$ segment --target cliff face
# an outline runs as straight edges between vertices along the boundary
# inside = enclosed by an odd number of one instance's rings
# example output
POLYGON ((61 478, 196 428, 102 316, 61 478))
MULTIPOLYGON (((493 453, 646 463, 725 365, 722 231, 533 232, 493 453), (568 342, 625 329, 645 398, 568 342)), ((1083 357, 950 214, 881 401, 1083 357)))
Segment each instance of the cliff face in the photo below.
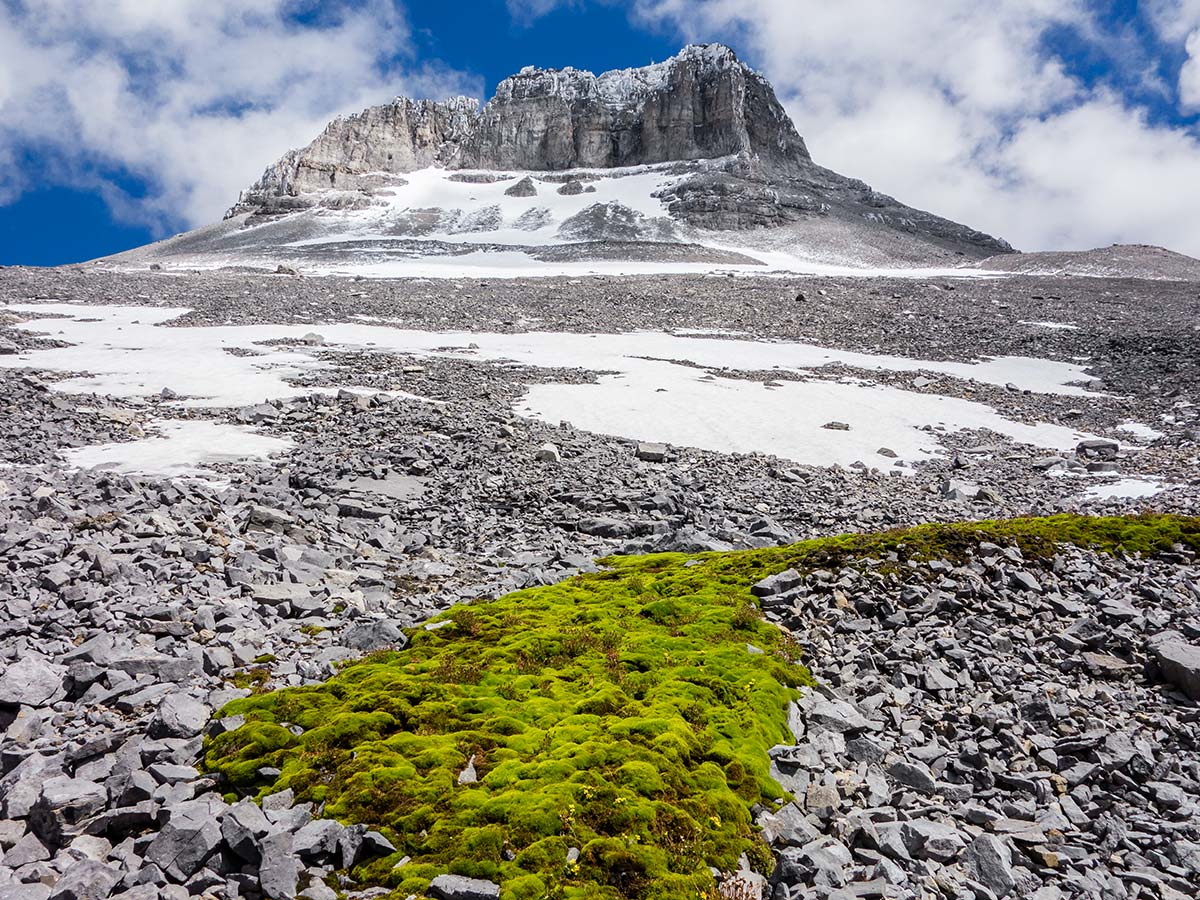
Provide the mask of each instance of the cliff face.
POLYGON ((720 45, 690 46, 669 61, 642 68, 611 71, 598 76, 571 68, 553 71, 528 68, 502 82, 464 142, 455 165, 471 168, 551 170, 580 167, 603 168, 708 158, 747 153, 784 164, 808 161, 807 149, 767 82, 737 59, 732 51, 720 45))
POLYGON ((433 165, 469 169, 561 170, 578 167, 607 168, 748 154, 786 168, 809 162, 807 149, 767 82, 722 45, 689 46, 669 61, 641 68, 618 70, 597 75, 576 69, 545 70, 529 67, 500 83, 494 96, 480 112, 477 101, 463 97, 437 102, 402 99, 333 121, 308 147, 290 151, 239 197, 230 214, 248 211, 281 212, 313 205, 317 192, 324 206, 353 206, 365 198, 333 195, 340 191, 368 195, 398 175, 433 165))
MULTIPOLYGON (((251 210, 281 211, 313 205, 303 196, 320 192, 356 192, 366 195, 394 180, 390 177, 450 161, 462 140, 474 127, 478 119, 478 100, 459 97, 440 102, 416 101, 401 97, 386 105, 369 108, 358 114, 333 120, 316 140, 301 150, 292 150, 270 167, 254 185, 242 192, 231 214, 251 210)), ((352 205, 353 199, 347 199, 333 205, 352 205)))

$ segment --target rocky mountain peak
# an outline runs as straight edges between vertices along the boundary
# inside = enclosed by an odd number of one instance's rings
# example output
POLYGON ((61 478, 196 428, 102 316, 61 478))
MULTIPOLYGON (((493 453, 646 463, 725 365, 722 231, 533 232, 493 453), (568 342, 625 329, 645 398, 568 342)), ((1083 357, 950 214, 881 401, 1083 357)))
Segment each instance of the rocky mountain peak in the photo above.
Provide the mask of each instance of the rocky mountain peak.
POLYGON ((528 67, 501 82, 462 149, 458 164, 465 167, 550 170, 580 167, 601 168, 712 158, 747 153, 787 165, 810 160, 807 150, 767 81, 738 59, 732 49, 720 44, 690 45, 669 60, 644 67, 615 70, 598 75, 573 68, 550 70, 528 67))
MULTIPOLYGON (((793 167, 810 162, 809 152, 767 81, 722 44, 690 45, 665 62, 595 74, 585 70, 526 67, 502 81, 481 112, 477 100, 461 96, 437 102, 402 98, 332 121, 318 138, 303 149, 289 151, 241 195, 229 215, 254 210, 285 211, 310 205, 301 197, 319 192, 369 193, 389 183, 386 177, 437 165, 449 168, 547 171, 575 168, 607 168, 748 154, 778 167, 793 167)), ((357 204, 359 198, 345 197, 340 205, 357 204)))
MULTIPOLYGON (((548 243, 669 243, 725 245, 736 233, 768 230, 770 245, 816 259, 935 261, 961 257, 981 258, 1012 250, 1002 240, 904 204, 866 184, 816 164, 769 82, 723 44, 689 45, 665 62, 597 73, 574 68, 546 69, 529 66, 502 81, 484 106, 465 96, 435 102, 402 98, 332 121, 308 147, 287 153, 241 196, 226 218, 249 213, 255 220, 311 208, 347 213, 341 231, 422 241, 415 254, 431 253, 431 240, 464 235, 479 244, 538 246, 548 243), (487 188, 508 179, 522 184, 487 188)), ((335 229, 328 215, 323 222, 290 223, 280 234, 335 229)), ((637 253, 662 253, 660 245, 637 253)))

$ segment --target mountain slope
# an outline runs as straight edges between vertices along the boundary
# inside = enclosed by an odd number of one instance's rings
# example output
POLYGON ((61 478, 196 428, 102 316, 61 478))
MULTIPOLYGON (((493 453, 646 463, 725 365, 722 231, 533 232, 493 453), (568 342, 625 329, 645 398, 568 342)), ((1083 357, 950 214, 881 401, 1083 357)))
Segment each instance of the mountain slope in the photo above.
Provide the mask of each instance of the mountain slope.
POLYGON ((1115 244, 1111 246, 1084 251, 1049 251, 1020 254, 1008 254, 987 259, 978 264, 980 268, 1000 272, 1048 276, 1121 277, 1179 281, 1200 281, 1200 260, 1156 246, 1129 244, 1115 244))
POLYGON ((1012 251, 1004 241, 901 203, 863 183, 817 165, 768 82, 720 44, 689 46, 670 60, 646 67, 602 73, 527 68, 503 81, 483 108, 467 97, 435 102, 400 99, 333 122, 308 147, 288 152, 237 198, 222 227, 205 229, 119 257, 120 262, 201 265, 297 264, 314 270, 393 274, 436 274, 439 267, 485 266, 516 271, 587 270, 601 260, 620 271, 737 266, 792 268, 819 265, 862 267, 950 266, 1012 251))

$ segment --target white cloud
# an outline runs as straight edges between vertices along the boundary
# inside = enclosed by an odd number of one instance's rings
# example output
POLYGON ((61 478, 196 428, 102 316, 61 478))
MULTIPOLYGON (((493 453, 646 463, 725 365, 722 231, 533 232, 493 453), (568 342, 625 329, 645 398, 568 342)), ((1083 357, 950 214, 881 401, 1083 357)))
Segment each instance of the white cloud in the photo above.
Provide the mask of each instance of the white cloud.
POLYGON ((1200 28, 1188 35, 1185 45, 1188 57, 1181 69, 1179 77, 1179 92, 1181 105, 1187 109, 1196 110, 1200 109, 1200 28))
POLYGON ((1164 40, 1176 42, 1181 41, 1194 29, 1200 26, 1200 0, 1144 0, 1142 5, 1149 20, 1164 40))
MULTIPOLYGON (((1118 242, 1148 242, 1200 256, 1200 140, 1187 128, 1151 123, 1144 111, 1108 91, 1084 87, 1044 48, 1048 30, 1067 26, 1086 36, 1100 29, 1084 0, 1002 0, 984 5, 971 0, 940 0, 916 6, 883 0, 848 0, 832 5, 817 0, 638 0, 636 14, 647 24, 672 27, 689 40, 725 40, 758 62, 789 110, 817 162, 864 180, 905 202, 1002 236, 1024 249, 1083 248, 1118 242)), ((1164 34, 1177 34, 1180 22, 1200 12, 1200 0, 1158 0, 1155 21, 1164 34)))
POLYGON ((10 201, 33 181, 83 185, 101 191, 119 214, 164 228, 205 223, 216 219, 244 187, 287 148, 309 142, 334 115, 384 101, 395 95, 442 96, 478 85, 457 72, 414 63, 406 21, 390 0, 370 0, 353 8, 337 3, 299 5, 295 0, 117 0, 104 4, 80 0, 39 0, 0 7, 0 161, 17 159, 27 150, 44 164, 33 173, 11 165, 0 167, 0 202, 10 201), (146 198, 123 196, 117 182, 103 173, 128 171, 149 184, 146 198))

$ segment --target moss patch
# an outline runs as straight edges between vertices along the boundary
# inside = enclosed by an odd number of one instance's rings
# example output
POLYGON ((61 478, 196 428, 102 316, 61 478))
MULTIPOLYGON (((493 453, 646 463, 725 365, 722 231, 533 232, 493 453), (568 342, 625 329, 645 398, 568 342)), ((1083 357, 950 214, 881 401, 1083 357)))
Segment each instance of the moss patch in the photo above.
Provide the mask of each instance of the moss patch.
POLYGON ((1146 553, 1182 546, 1200 550, 1200 520, 1168 516, 1117 518, 1057 517, 929 526, 870 535, 847 535, 765 550, 693 556, 674 554, 609 559, 607 570, 438 616, 443 628, 413 630, 408 650, 375 654, 348 666, 324 685, 262 694, 232 702, 222 714, 245 714, 246 725, 209 742, 205 762, 243 793, 267 793, 290 786, 303 798, 326 803, 324 814, 381 828, 395 843, 399 853, 361 868, 359 878, 397 888, 399 895, 423 892, 432 877, 446 871, 500 882, 505 899, 553 897, 572 900, 711 897, 710 866, 729 871, 743 852, 765 870, 771 859, 751 825, 750 807, 782 796, 769 774, 768 748, 787 740, 786 703, 810 678, 785 634, 762 620, 748 588, 762 578, 792 566, 802 571, 881 559, 899 565, 911 559, 962 558, 982 540, 1018 545, 1028 557, 1047 556, 1058 543, 1146 553), (458 776, 472 760, 479 780, 460 786, 458 776), (268 783, 257 774, 266 766, 282 772, 268 783), (577 864, 566 862, 569 847, 582 850, 577 864), (394 869, 403 854, 413 861, 394 869))
POLYGON ((413 862, 393 872, 394 859, 378 861, 360 876, 408 891, 422 891, 432 876, 447 871, 499 881, 508 897, 620 898, 699 898, 713 885, 709 865, 732 870, 743 852, 763 860, 749 812, 752 805, 783 793, 769 775, 768 748, 791 739, 786 727, 786 704, 811 677, 792 655, 782 632, 762 620, 741 579, 713 578, 707 565, 690 567, 682 559, 648 559, 632 570, 590 575, 449 612, 441 629, 413 631, 409 649, 373 655, 347 667, 321 687, 282 690, 233 702, 224 714, 245 714, 245 726, 210 742, 206 763, 248 793, 293 787, 300 796, 326 803, 325 814, 381 828, 413 862), (458 776, 473 758, 478 782, 459 786, 458 776), (283 772, 268 785, 257 774, 266 765, 283 772), (566 862, 570 846, 581 850, 577 865, 566 862))
MULTIPOLYGON (((821 568, 836 568, 867 559, 900 563, 938 559, 961 562, 983 542, 1017 546, 1029 560, 1050 557, 1059 545, 1072 545, 1111 554, 1119 553, 1147 555, 1170 551, 1177 546, 1200 553, 1200 518, 1166 514, 1102 517, 1062 514, 1050 516, 944 524, 937 523, 873 533, 847 534, 811 540, 790 546, 760 550, 697 556, 723 578, 735 577, 750 583, 791 567, 803 572, 821 568)), ((605 561, 619 568, 640 565, 637 557, 609 559, 605 561)))

